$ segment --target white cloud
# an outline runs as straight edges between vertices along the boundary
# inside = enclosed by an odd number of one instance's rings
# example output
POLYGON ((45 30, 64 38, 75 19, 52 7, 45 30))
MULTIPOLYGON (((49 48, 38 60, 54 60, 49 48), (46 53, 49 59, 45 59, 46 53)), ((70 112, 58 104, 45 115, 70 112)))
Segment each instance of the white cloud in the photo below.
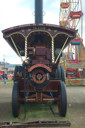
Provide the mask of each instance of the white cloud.
POLYGON ((2 13, 1 17, 2 17, 0 21, 2 23, 4 24, 1 24, 5 26, 3 27, 9 27, 18 25, 23 24, 25 24, 33 22, 33 17, 30 10, 28 9, 19 8, 19 10, 17 7, 15 11, 14 9, 11 13, 9 9, 7 12, 9 14, 4 13, 6 12, 2 13))
POLYGON ((46 12, 44 19, 45 24, 46 23, 53 24, 57 24, 58 26, 59 22, 59 18, 57 14, 50 11, 48 12, 46 12))
POLYGON ((15 58, 17 59, 13 58, 5 58, 6 62, 9 62, 11 64, 22 64, 21 59, 18 57, 15 58))
POLYGON ((6 42, 3 38, 0 38, 0 61, 3 61, 4 56, 6 61, 6 62, 13 63, 20 63, 20 59, 19 58, 16 54, 12 49, 6 42), (10 58, 11 58, 11 59, 10 60, 10 58))
POLYGON ((60 0, 56 0, 52 2, 54 3, 51 4, 51 6, 56 8, 56 9, 60 8, 60 0))
POLYGON ((45 5, 46 2, 48 2, 48 0, 43 0, 45 5))
POLYGON ((0 25, 1 23, 4 27, 8 27, 15 26, 21 24, 33 23, 34 19, 33 14, 32 16, 32 11, 28 8, 20 7, 16 4, 21 0, 13 0, 15 1, 9 0, 3 0, 3 2, 1 2, 2 8, 0 5, 0 25), (9 2, 5 2, 6 1, 7 1, 9 2), (5 5, 3 4, 5 3, 5 5))
POLYGON ((45 24, 46 23, 53 24, 57 24, 58 26, 59 22, 59 14, 60 8, 59 10, 60 2, 61 1, 55 0, 51 2, 53 3, 49 3, 49 0, 45 0, 48 1, 49 5, 48 9, 45 14, 44 19, 45 24), (51 9, 50 10, 50 8, 51 8, 51 9))

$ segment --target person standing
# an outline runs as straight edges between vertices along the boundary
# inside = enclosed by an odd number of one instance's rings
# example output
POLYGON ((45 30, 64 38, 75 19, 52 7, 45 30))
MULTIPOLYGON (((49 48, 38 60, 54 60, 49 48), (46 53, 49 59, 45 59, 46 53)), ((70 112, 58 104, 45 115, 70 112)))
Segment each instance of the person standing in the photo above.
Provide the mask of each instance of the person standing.
POLYGON ((7 75, 5 72, 3 75, 4 85, 6 85, 7 75))

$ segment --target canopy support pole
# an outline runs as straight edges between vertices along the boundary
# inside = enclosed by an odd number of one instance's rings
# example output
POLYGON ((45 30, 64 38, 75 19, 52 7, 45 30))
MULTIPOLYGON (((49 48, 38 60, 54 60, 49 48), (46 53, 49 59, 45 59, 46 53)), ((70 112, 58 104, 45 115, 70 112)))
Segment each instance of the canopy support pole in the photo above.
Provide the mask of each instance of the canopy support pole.
POLYGON ((52 63, 54 63, 54 38, 52 36, 52 63))
POLYGON ((25 62, 27 62, 27 36, 25 39, 25 62))

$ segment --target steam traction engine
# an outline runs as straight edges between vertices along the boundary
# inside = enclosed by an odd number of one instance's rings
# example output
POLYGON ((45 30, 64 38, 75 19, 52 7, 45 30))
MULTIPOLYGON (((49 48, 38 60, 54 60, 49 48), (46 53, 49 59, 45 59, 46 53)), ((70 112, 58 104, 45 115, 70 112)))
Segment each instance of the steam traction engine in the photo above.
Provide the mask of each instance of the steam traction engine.
POLYGON ((32 24, 22 25, 10 28, 2 31, 4 37, 9 44, 13 49, 21 58, 22 62, 22 66, 16 66, 15 69, 14 78, 14 82, 12 96, 12 106, 13 116, 15 117, 19 116, 20 110, 20 103, 29 101, 27 102, 33 101, 38 103, 42 103, 44 101, 56 101, 58 104, 58 108, 60 116, 64 116, 66 115, 67 105, 67 100, 65 86, 65 79, 64 70, 62 66, 59 66, 59 61, 62 54, 63 49, 69 44, 76 35, 76 31, 73 29, 67 29, 67 28, 55 25, 45 24, 42 23, 42 0, 36 0, 35 3, 35 24, 32 24), (24 62, 22 56, 25 56, 25 60, 24 62))

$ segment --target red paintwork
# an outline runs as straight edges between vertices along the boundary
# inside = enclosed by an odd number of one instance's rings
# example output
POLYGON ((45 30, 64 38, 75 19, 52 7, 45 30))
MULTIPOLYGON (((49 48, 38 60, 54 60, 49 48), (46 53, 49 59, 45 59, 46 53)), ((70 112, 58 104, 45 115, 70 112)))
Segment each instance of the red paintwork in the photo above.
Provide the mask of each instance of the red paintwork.
MULTIPOLYGON (((40 90, 41 92, 46 92, 49 91, 50 92, 51 91, 52 92, 52 91, 55 91, 55 92, 58 91, 59 83, 61 82, 57 80, 51 80, 49 82, 48 85, 40 89, 34 87, 34 86, 33 87, 29 80, 29 82, 27 82, 28 80, 26 80, 26 88, 28 88, 28 86, 29 86, 29 90, 30 92, 35 92, 36 93, 36 91, 40 90), (29 84, 29 85, 28 85, 29 84)), ((19 89, 24 91, 24 80, 22 80, 19 82, 19 84, 20 85, 19 88, 19 89)))
MULTIPOLYGON (((33 92, 33 94, 29 96, 27 100, 26 101, 36 101, 36 102, 40 103, 44 101, 52 101, 56 100, 57 102, 57 97, 53 98, 46 94, 44 93, 47 92, 56 92, 56 94, 59 90, 59 85, 60 81, 56 80, 53 80, 49 81, 48 85, 42 88, 36 88, 31 85, 30 80, 28 83, 26 79, 26 91, 31 92, 33 92)), ((19 92, 24 92, 24 80, 21 80, 19 84, 20 84, 19 87, 19 92)), ((26 100, 22 98, 20 98, 20 101, 24 101, 26 100)))
POLYGON ((45 65, 49 65, 50 64, 48 60, 32 60, 32 65, 36 64, 34 65, 41 63, 44 65, 47 64, 45 65))
POLYGON ((57 80, 52 80, 48 83, 49 84, 42 89, 45 91, 55 91, 53 90, 57 91, 58 89, 59 83, 61 83, 57 80))
POLYGON ((40 45, 39 44, 37 45, 38 44, 35 45, 34 43, 35 47, 36 48, 30 47, 31 50, 32 48, 31 52, 31 54, 28 47, 28 54, 30 54, 33 56, 32 59, 32 65, 37 64, 42 64, 49 65, 50 64, 51 56, 51 51, 49 47, 48 49, 46 44, 42 45, 44 44, 40 45), (34 51, 36 52, 33 52, 34 51))
POLYGON ((31 66, 28 70, 28 72, 30 72, 34 69, 39 67, 44 68, 50 72, 52 72, 51 68, 43 64, 38 64, 31 66))
POLYGON ((34 82, 39 84, 43 83, 46 79, 46 75, 44 71, 42 70, 36 70, 33 74, 33 78, 34 82), (37 80, 35 76, 36 76, 37 73, 41 73, 43 76, 43 77, 40 81, 39 79, 37 80))

